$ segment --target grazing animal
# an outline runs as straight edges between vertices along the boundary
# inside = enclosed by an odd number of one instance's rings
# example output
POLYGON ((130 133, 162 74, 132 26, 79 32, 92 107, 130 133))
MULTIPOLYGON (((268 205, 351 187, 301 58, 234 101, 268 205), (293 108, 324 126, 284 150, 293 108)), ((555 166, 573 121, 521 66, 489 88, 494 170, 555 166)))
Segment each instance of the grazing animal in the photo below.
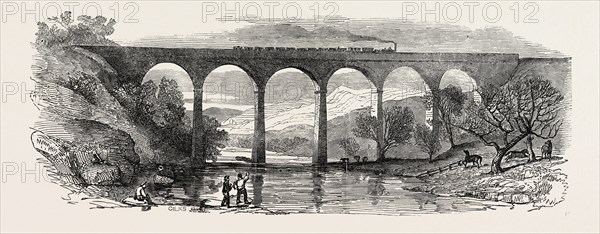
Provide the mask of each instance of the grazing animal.
POLYGON ((547 157, 550 161, 552 156, 552 154, 551 156, 553 148, 551 140, 547 140, 543 146, 541 147, 542 157, 542 158, 546 158, 547 157))
POLYGON ((366 156, 362 158, 363 163, 364 162, 367 162, 368 160, 368 156, 367 158, 366 156))
POLYGON ((344 158, 340 158, 340 161, 343 165, 344 163, 346 173, 348 170, 348 168, 349 158, 345 157, 344 158))
POLYGON ((361 157, 359 156, 354 156, 354 159, 357 161, 355 162, 360 162, 361 157))
POLYGON ((465 158, 463 162, 466 168, 467 166, 467 164, 471 162, 472 164, 473 162, 473 166, 477 165, 478 169, 481 165, 482 159, 482 157, 478 155, 471 155, 468 150, 464 150, 465 156, 465 158))
POLYGON ((529 153, 527 149, 521 149, 523 150, 514 151, 510 151, 507 155, 507 159, 520 158, 529 158, 529 153))

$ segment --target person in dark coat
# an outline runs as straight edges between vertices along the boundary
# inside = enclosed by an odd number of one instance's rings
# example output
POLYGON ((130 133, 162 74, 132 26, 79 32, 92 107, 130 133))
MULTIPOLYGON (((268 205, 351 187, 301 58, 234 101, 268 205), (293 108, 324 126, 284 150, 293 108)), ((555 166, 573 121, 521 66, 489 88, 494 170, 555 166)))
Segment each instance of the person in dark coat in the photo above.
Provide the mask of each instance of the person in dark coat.
POLYGON ((229 176, 227 175, 225 176, 224 177, 222 191, 223 195, 223 199, 221 203, 221 206, 227 206, 229 209, 230 205, 230 192, 232 189, 232 185, 229 181, 229 176))
POLYGON ((243 177, 241 173, 238 173, 238 179, 234 182, 233 187, 234 188, 237 190, 237 197, 236 201, 238 204, 241 203, 240 199, 243 194, 244 198, 244 203, 249 205, 247 191, 245 187, 247 180, 248 182, 249 177, 249 173, 247 171, 245 177, 244 175, 243 177))

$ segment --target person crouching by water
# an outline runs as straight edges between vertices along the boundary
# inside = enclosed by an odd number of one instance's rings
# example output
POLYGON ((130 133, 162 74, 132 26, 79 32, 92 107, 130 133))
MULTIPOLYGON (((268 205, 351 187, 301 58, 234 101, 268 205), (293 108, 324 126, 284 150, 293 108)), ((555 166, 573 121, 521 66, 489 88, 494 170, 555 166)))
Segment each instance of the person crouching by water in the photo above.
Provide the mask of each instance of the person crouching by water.
POLYGON ((241 203, 240 198, 242 194, 244 197, 244 204, 249 204, 248 199, 247 191, 245 187, 247 180, 248 182, 249 177, 249 173, 247 171, 245 177, 244 175, 243 177, 241 173, 238 173, 238 179, 234 182, 233 187, 234 188, 237 190, 237 196, 236 203, 241 203))
POLYGON ((146 186, 146 182, 143 182, 136 190, 134 197, 135 200, 140 201, 144 201, 148 204, 146 205, 152 205, 154 204, 151 199, 149 195, 147 194, 145 190, 146 186))
POLYGON ((224 176, 222 192, 223 194, 223 199, 221 203, 221 206, 227 206, 227 208, 230 208, 230 192, 232 189, 232 185, 229 181, 229 176, 227 175, 225 176, 224 176))

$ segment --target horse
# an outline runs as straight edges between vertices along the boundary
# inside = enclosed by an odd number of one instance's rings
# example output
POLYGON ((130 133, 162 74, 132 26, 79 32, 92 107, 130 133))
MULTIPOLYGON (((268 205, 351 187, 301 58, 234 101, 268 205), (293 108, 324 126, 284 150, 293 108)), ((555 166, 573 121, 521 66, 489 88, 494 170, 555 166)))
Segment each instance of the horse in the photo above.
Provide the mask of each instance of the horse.
POLYGON ((482 159, 482 157, 478 155, 471 155, 468 150, 464 150, 465 155, 465 159, 460 164, 464 163, 466 169, 468 163, 470 162, 473 163, 473 166, 477 165, 478 169, 481 165, 482 159))
POLYGON ((518 158, 527 158, 529 157, 529 153, 527 149, 521 149, 523 150, 513 151, 508 152, 507 157, 507 159, 518 158))
POLYGON ((551 155, 553 147, 552 144, 551 140, 547 140, 541 148, 542 155, 542 159, 548 157, 549 160, 551 160, 552 155, 551 155))

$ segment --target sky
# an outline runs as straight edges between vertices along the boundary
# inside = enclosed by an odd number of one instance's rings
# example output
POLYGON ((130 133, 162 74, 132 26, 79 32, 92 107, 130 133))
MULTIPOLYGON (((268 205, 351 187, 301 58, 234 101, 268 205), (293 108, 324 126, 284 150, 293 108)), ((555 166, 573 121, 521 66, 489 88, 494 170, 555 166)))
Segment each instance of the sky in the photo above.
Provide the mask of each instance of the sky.
MULTIPOLYGON (((560 12, 559 5, 552 2, 535 3, 535 7, 531 6, 519 5, 520 12, 515 12, 514 2, 500 2, 494 7, 487 6, 483 3, 473 7, 473 14, 469 13, 468 3, 458 2, 454 4, 445 2, 439 3, 437 14, 427 14, 426 10, 436 9, 435 2, 417 4, 417 13, 410 13, 411 2, 371 1, 367 4, 359 1, 336 3, 326 6, 324 2, 319 2, 318 8, 315 2, 282 2, 272 8, 272 17, 268 15, 270 11, 265 2, 234 2, 173 2, 169 4, 151 1, 136 3, 138 10, 129 20, 134 19, 138 22, 125 22, 125 11, 119 13, 120 22, 115 26, 116 31, 110 38, 123 45, 178 47, 211 47, 230 48, 235 45, 290 45, 294 46, 325 45, 342 45, 349 44, 346 37, 323 37, 323 33, 312 33, 317 29, 337 30, 361 36, 376 37, 397 42, 401 51, 454 52, 516 52, 525 57, 563 57, 567 55, 560 48, 560 39, 568 35, 556 35, 556 39, 544 37, 545 45, 535 43, 540 36, 536 31, 552 31, 552 25, 569 23, 567 20, 557 21, 552 14, 560 12), (453 9, 461 10, 460 16, 456 14, 453 9), (335 12, 332 18, 323 16, 335 12), (261 12, 259 19, 256 15, 257 9, 261 12), (293 20, 297 14, 303 19, 293 20), (499 10, 500 15, 495 14, 495 8, 499 10), (491 18, 496 18, 498 22, 492 22, 491 18), (538 22, 528 24, 526 20, 538 22), (320 9, 318 16, 314 9, 320 9), (230 13, 237 8, 238 13, 230 13), (485 6, 488 13, 482 12, 485 6), (272 27, 277 23, 281 27, 272 27), (456 23, 452 18, 458 18, 456 23), (298 28, 306 30, 301 32, 298 28)), ((392 45, 383 43, 369 43, 362 41, 353 44, 375 47, 392 45)))

